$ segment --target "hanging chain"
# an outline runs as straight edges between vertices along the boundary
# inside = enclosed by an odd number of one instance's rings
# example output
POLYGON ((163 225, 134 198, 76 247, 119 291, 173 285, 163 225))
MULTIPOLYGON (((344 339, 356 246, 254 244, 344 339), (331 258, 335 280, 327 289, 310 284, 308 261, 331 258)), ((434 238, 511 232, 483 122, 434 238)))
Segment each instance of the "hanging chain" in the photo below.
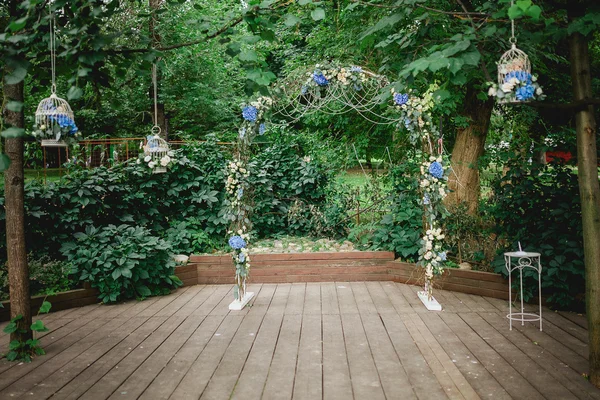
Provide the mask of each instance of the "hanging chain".
MULTIPOLYGON (((511 19, 511 34, 510 43, 512 43, 513 48, 516 47, 516 43, 517 41, 515 35, 515 20, 513 19, 511 19)), ((511 0, 511 9, 514 5, 514 0, 511 0)))
POLYGON ((56 45, 56 41, 55 24, 56 26, 55 17, 50 10, 50 38, 49 42, 50 46, 51 62, 51 73, 52 85, 51 90, 52 94, 56 94, 56 79, 55 75, 56 65, 56 51, 55 47, 56 45))
POLYGON ((152 131, 155 135, 159 135, 161 131, 161 129, 159 125, 158 124, 158 110, 157 87, 157 68, 156 64, 153 64, 152 71, 153 90, 154 104, 154 125, 152 129, 152 131))

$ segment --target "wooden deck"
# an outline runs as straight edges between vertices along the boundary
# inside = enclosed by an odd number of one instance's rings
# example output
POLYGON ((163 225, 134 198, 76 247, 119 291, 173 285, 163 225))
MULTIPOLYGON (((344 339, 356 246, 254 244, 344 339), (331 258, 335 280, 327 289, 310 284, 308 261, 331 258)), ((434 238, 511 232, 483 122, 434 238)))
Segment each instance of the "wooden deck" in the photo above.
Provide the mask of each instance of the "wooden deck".
MULTIPOLYGON (((232 297, 232 285, 200 285, 183 288, 168 296, 112 306, 94 305, 50 314, 44 318, 51 330, 41 340, 48 354, 27 365, 0 361, 0 399, 28 398, 43 399, 293 399, 467 399, 490 398, 511 399, 600 399, 600 392, 583 377, 587 370, 587 332, 584 318, 575 314, 561 314, 545 310, 543 333, 534 324, 515 324, 512 333, 505 317, 507 305, 506 301, 440 290, 435 295, 445 308, 442 312, 427 312, 415 295, 416 287, 390 282, 257 284, 250 287, 257 295, 251 306, 239 312, 229 312, 227 307, 232 297)), ((4 335, 1 344, 5 351, 8 339, 4 335)))

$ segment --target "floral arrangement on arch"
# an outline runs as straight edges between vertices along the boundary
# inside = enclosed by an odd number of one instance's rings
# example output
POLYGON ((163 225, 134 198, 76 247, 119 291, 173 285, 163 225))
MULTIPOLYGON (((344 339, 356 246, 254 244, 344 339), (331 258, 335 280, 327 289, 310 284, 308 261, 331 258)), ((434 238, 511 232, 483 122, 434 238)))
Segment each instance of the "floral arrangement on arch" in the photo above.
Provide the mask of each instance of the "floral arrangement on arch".
POLYGON ((253 140, 256 136, 265 134, 267 128, 264 122, 265 118, 269 113, 273 104, 273 98, 262 96, 247 104, 243 105, 241 111, 242 123, 238 131, 238 145, 233 159, 227 166, 225 184, 231 222, 228 242, 232 250, 232 257, 235 268, 235 274, 236 284, 234 290, 235 299, 240 301, 246 297, 246 284, 250 271, 250 257, 248 248, 251 227, 250 214, 252 210, 249 199, 251 195, 251 188, 248 182, 249 171, 248 162, 250 155, 250 148, 253 140))
POLYGON ((358 66, 342 66, 332 63, 316 64, 314 71, 306 73, 306 79, 301 89, 301 94, 304 95, 310 92, 320 92, 320 89, 335 84, 352 87, 355 91, 361 91, 365 82, 369 79, 370 74, 358 66))
POLYGON ((410 142, 416 145, 421 144, 421 153, 424 159, 420 165, 419 190, 421 191, 425 225, 417 265, 423 267, 425 272, 425 290, 430 298, 432 294, 432 282, 434 277, 443 273, 446 259, 446 253, 443 240, 445 236, 439 226, 439 222, 446 212, 443 202, 448 192, 449 161, 443 154, 443 142, 436 125, 433 120, 432 113, 435 103, 434 94, 439 88, 437 84, 432 84, 421 96, 417 96, 410 90, 404 93, 398 92, 393 88, 391 90, 392 104, 399 117, 398 129, 408 131, 410 142))

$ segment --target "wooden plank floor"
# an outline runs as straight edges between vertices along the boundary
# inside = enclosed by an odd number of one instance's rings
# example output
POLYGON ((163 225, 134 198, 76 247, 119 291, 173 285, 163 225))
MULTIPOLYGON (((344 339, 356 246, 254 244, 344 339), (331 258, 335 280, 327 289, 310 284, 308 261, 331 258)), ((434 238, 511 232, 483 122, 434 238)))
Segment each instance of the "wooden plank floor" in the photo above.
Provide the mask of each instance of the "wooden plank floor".
MULTIPOLYGON (((41 399, 308 399, 487 399, 600 399, 600 392, 583 377, 587 372, 587 330, 580 316, 545 310, 544 331, 540 332, 535 324, 515 324, 512 332, 505 317, 508 308, 506 301, 438 290, 437 296, 444 307, 443 312, 427 312, 416 296, 416 287, 388 282, 330 282, 326 283, 263 284, 250 285, 249 290, 257 293, 251 305, 242 311, 230 312, 227 307, 232 298, 232 285, 200 285, 183 288, 168 296, 110 306, 95 305, 54 313, 44 317, 50 330, 40 339, 48 354, 26 365, 0 360, 0 399, 32 398, 41 399)), ((8 341, 4 337, 0 344, 5 352, 8 341)))

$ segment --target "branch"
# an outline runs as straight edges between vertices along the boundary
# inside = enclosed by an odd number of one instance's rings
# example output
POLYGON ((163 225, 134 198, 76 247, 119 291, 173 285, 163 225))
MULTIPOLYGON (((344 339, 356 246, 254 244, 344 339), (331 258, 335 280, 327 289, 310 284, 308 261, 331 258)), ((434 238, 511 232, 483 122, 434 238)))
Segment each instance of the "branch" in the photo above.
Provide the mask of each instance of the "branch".
MULTIPOLYGON (((477 12, 467 12, 469 11, 462 12, 444 11, 421 5, 415 5, 416 8, 422 8, 437 13, 455 16, 469 16, 484 17, 486 18, 491 16, 490 14, 477 12)), ((367 6, 382 8, 391 9, 396 9, 404 7, 402 6, 393 6, 381 4, 375 4, 360 0, 352 0, 352 2, 367 6)))
POLYGON ((529 106, 535 108, 560 110, 571 111, 575 112, 584 109, 589 106, 594 105, 600 105, 600 98, 585 98, 573 102, 567 103, 555 103, 533 102, 523 102, 507 103, 507 105, 524 105, 529 106))
MULTIPOLYGON (((477 33, 477 29, 474 22, 472 18, 469 18, 470 22, 471 25, 474 31, 474 34, 478 40, 478 42, 476 46, 478 50, 482 56, 481 59, 480 64, 485 76, 488 81, 492 81, 491 75, 490 74, 485 63, 485 61, 483 55, 484 54, 479 37, 477 33)), ((466 7, 462 1, 460 0, 456 0, 459 5, 461 6, 464 11, 464 12, 468 13, 468 11, 466 7)))

